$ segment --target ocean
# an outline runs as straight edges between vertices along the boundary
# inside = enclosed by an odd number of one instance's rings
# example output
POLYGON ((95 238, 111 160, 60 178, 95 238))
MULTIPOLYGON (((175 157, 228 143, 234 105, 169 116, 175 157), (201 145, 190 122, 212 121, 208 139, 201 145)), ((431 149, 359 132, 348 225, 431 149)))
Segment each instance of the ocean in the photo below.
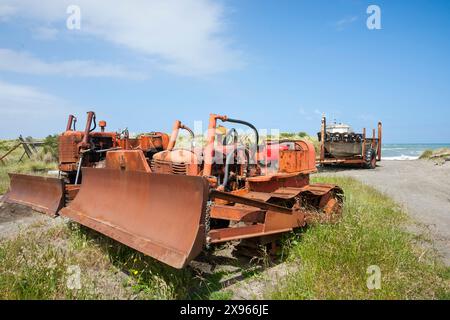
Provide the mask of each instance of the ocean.
POLYGON ((448 144, 383 144, 382 149, 382 160, 414 160, 418 159, 423 152, 428 149, 450 148, 450 143, 448 144))

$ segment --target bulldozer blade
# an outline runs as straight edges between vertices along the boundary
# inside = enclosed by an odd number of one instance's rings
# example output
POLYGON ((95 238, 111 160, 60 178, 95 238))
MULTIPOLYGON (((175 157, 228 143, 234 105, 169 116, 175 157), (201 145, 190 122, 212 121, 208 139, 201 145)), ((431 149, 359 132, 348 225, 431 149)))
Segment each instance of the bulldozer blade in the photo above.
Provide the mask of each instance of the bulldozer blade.
POLYGON ((4 196, 4 201, 8 203, 15 203, 31 207, 33 210, 44 213, 50 216, 55 217, 64 204, 64 181, 61 179, 49 177, 27 175, 23 174, 14 174, 10 173, 10 187, 8 193, 4 196))
POLYGON ((144 172, 106 169, 83 168, 83 182, 78 194, 70 204, 61 210, 61 215, 69 218, 77 222, 171 266, 180 269, 184 267, 203 250, 203 246, 205 242, 205 217, 209 188, 207 180, 201 177, 160 174, 144 172))

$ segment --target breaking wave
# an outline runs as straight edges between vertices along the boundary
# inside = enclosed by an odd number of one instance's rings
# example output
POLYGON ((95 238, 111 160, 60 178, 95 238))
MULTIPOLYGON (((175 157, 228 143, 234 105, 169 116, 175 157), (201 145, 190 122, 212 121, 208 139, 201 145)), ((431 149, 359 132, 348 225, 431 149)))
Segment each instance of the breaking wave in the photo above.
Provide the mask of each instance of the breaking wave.
POLYGON ((400 161, 410 161, 419 159, 419 156, 411 156, 405 155, 401 155, 399 156, 383 157, 382 155, 382 160, 391 161, 395 161, 393 160, 400 161))

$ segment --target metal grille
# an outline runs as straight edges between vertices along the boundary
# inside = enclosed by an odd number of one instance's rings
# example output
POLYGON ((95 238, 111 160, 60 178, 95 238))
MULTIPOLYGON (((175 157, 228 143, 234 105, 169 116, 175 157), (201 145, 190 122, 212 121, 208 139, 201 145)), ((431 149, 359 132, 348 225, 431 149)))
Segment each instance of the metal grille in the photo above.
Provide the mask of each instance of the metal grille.
POLYGON ((175 163, 167 161, 157 160, 153 159, 151 162, 151 168, 153 172, 158 173, 166 173, 180 175, 187 175, 187 165, 183 163, 175 163))
POLYGON ((62 163, 71 163, 76 162, 78 161, 78 157, 77 146, 76 137, 72 136, 60 136, 59 139, 59 161, 62 163))

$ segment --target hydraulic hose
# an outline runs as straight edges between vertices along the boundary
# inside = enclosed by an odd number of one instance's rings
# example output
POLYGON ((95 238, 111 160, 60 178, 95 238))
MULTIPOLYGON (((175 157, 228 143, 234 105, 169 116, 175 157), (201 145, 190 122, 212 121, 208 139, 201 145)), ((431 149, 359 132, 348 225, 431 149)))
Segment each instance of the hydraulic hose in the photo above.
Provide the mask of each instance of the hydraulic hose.
POLYGON ((255 160, 255 162, 258 162, 259 142, 259 135, 258 131, 254 125, 248 122, 241 120, 229 118, 225 118, 227 119, 223 120, 224 122, 228 122, 240 124, 247 126, 253 130, 255 134, 255 139, 256 139, 255 144, 255 148, 254 149, 256 157, 252 157, 252 160, 255 160))
POLYGON ((228 117, 225 121, 244 125, 249 127, 254 131, 256 139, 256 146, 260 145, 259 144, 259 135, 258 131, 255 126, 248 122, 241 120, 240 120, 229 118, 228 117))
POLYGON ((93 116, 93 120, 94 126, 93 128, 88 131, 91 132, 95 130, 97 126, 96 120, 96 116, 94 112, 93 116))
POLYGON ((222 184, 221 185, 224 189, 227 185, 229 180, 229 167, 234 157, 234 154, 239 151, 242 150, 245 152, 245 155, 247 159, 247 170, 248 172, 249 154, 248 150, 244 147, 239 147, 228 154, 226 160, 225 166, 224 179, 222 184))
POLYGON ((228 131, 223 140, 223 145, 227 145, 227 141, 229 137, 233 134, 233 143, 235 143, 235 145, 238 141, 238 134, 236 129, 234 128, 232 128, 232 129, 228 131))

